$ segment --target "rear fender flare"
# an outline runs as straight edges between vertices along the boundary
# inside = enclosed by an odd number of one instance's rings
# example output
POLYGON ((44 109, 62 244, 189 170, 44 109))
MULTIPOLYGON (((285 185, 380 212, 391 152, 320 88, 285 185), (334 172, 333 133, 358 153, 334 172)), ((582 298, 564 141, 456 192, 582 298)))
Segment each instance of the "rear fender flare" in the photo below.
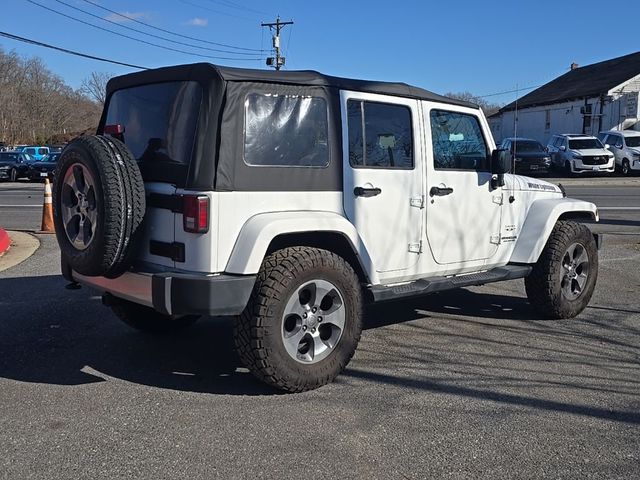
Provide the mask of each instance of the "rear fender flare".
POLYGON ((312 211, 302 212, 279 212, 259 214, 252 217, 243 225, 226 266, 225 272, 235 274, 254 274, 258 273, 266 253, 273 239, 280 235, 293 233, 312 232, 336 232, 342 234, 348 239, 362 266, 370 282, 374 284, 379 283, 378 277, 369 254, 362 240, 359 236, 354 226, 344 217, 334 212, 312 211))

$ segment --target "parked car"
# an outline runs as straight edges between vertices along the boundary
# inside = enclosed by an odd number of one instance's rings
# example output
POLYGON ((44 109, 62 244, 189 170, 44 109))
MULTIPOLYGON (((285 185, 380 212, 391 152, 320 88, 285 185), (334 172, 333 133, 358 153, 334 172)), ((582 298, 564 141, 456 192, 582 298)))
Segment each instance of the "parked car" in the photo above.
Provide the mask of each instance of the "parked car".
POLYGON ((15 151, 7 151, 3 152, 0 152, 0 179, 14 181, 28 176, 30 157, 26 154, 15 151))
POLYGON ((535 140, 526 138, 517 138, 511 137, 503 140, 501 144, 500 148, 509 150, 511 154, 515 173, 526 173, 531 174, 548 172, 551 164, 551 158, 546 148, 539 142, 535 140))
POLYGON ((28 176, 31 181, 40 181, 46 178, 53 180, 56 166, 61 153, 51 153, 44 156, 41 160, 37 160, 29 164, 29 169, 28 176))
POLYGON ((615 169, 614 155, 605 148, 598 138, 592 136, 579 134, 563 134, 552 136, 547 146, 547 148, 551 157, 552 167, 559 169, 563 169, 569 174, 591 172, 595 173, 600 172, 613 173, 615 169))
POLYGON ((598 137, 614 155, 616 165, 623 174, 627 175, 635 171, 640 171, 640 132, 632 130, 617 131, 601 132, 598 137))
POLYGON ((61 269, 66 280, 102 291, 104 303, 125 323, 140 330, 164 332, 188 327, 200 316, 234 316, 234 340, 240 360, 259 380, 292 393, 316 388, 333 380, 349 363, 360 339, 365 303, 398 299, 466 286, 523 278, 530 305, 547 318, 570 318, 582 312, 591 298, 597 279, 599 237, 573 218, 599 218, 595 204, 565 197, 562 188, 544 181, 510 174, 510 154, 496 149, 486 120, 479 106, 406 85, 339 78, 310 71, 265 71, 196 64, 149 70, 110 79, 98 134, 78 137, 65 148, 58 162, 53 200, 55 229, 62 256, 61 269))
POLYGON ((43 146, 27 146, 22 149, 22 153, 24 153, 28 155, 36 161, 40 160, 49 153, 49 147, 43 146))

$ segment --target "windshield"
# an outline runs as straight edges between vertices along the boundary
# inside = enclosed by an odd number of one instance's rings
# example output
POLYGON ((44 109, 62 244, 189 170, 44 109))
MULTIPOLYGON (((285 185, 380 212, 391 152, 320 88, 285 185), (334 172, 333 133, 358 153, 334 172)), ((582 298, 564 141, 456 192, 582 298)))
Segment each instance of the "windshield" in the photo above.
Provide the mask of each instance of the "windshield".
POLYGON ((600 149, 604 148, 600 140, 594 138, 592 139, 581 139, 569 140, 569 149, 575 150, 590 149, 600 149))
POLYGON ((544 148, 539 142, 533 141, 519 141, 515 142, 513 148, 514 152, 545 152, 544 148))
POLYGON ((640 136, 635 136, 631 137, 625 137, 626 143, 628 147, 640 147, 640 136))

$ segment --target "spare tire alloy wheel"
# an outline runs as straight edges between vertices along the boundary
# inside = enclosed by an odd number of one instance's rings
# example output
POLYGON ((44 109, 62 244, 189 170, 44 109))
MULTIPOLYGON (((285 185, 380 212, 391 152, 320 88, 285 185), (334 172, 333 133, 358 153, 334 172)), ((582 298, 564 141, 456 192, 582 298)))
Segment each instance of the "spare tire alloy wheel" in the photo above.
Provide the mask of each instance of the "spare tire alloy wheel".
POLYGON ((56 236, 63 256, 74 271, 86 276, 101 276, 116 278, 128 269, 140 245, 145 209, 145 193, 143 179, 135 159, 124 143, 111 137, 86 135, 74 139, 63 151, 57 163, 56 174, 59 181, 54 182, 53 201, 56 236))
POLYGON ((80 250, 85 250, 91 243, 95 236, 98 215, 97 208, 95 186, 95 180, 87 168, 79 163, 74 163, 66 171, 62 186, 61 207, 60 207, 64 229, 67 237, 74 247, 80 250))

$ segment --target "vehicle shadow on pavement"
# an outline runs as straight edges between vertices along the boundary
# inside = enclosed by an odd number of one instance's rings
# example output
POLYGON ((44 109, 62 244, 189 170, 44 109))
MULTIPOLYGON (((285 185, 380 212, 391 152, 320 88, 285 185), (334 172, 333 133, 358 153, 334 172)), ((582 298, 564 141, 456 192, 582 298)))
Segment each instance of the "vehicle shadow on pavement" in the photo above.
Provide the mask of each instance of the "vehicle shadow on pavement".
POLYGON ((571 414, 635 425, 640 424, 640 411, 636 408, 640 385, 640 346, 640 328, 631 317, 639 312, 633 309, 592 305, 576 319, 552 320, 541 318, 523 297, 459 289, 402 302, 392 302, 371 307, 366 328, 373 329, 399 325, 404 331, 404 345, 399 348, 397 336, 368 347, 370 351, 401 348, 402 358, 387 356, 384 363, 369 362, 347 370, 344 375, 351 379, 426 392, 485 400, 505 405, 571 414))
MULTIPOLYGON (((585 333, 585 328, 567 327, 566 323, 540 321, 524 297, 474 292, 463 289, 409 301, 388 303, 372 307, 365 320, 365 329, 395 329, 363 335, 362 349, 356 359, 365 358, 380 342, 392 349, 389 355, 376 355, 369 361, 355 361, 347 370, 339 383, 353 379, 368 382, 378 382, 436 393, 445 393, 563 412, 568 412, 640 424, 640 413, 606 409, 542 399, 527 395, 500 392, 496 389, 475 388, 474 381, 488 378, 497 383, 504 381, 505 373, 494 365, 495 359, 520 362, 521 352, 532 351, 544 357, 544 362, 563 361, 566 351, 579 349, 579 362, 611 365, 612 385, 600 386, 601 377, 573 378, 573 382, 557 382, 564 387, 627 394, 640 383, 627 377, 637 372, 633 368, 625 370, 619 365, 629 365, 639 353, 636 340, 640 335, 637 328, 608 321, 599 326, 598 311, 582 320, 591 323, 599 333, 585 333), (427 371, 453 366, 469 373, 463 385, 446 375, 440 379, 395 375, 412 362, 418 362, 427 371), (484 349, 479 357, 463 361, 465 348, 480 343, 484 349), (456 341, 443 343, 444 333, 434 328, 436 324, 453 330, 446 335, 456 341), (440 364, 434 359, 453 350, 456 357, 440 364), (543 337, 546 343, 534 350, 529 339, 543 337), (485 361, 488 367, 478 372, 472 370, 485 361), (402 355, 409 350, 416 352, 413 359, 402 355)), ((120 322, 88 290, 70 291, 64 289, 65 281, 59 276, 0 278, 0 377, 21 381, 60 385, 80 385, 101 382, 130 382, 165 389, 213 394, 244 395, 271 395, 279 393, 256 380, 246 369, 241 368, 233 347, 231 318, 204 319, 189 329, 177 334, 156 336, 136 332, 120 322)), ((548 372, 542 371, 539 382, 550 385, 548 372)), ((517 367, 513 367, 512 376, 521 375, 517 367)), ((611 312, 615 316, 626 312, 611 312)))
POLYGON ((228 318, 203 319, 190 328, 178 333, 163 335, 154 335, 137 332, 119 321, 89 290, 68 291, 64 289, 66 282, 59 276, 0 279, 0 322, 0 376, 21 381, 66 385, 77 385, 119 379, 160 388, 207 393, 257 395, 278 393, 255 379, 246 369, 239 368, 239 361, 233 349, 232 320, 228 318))

